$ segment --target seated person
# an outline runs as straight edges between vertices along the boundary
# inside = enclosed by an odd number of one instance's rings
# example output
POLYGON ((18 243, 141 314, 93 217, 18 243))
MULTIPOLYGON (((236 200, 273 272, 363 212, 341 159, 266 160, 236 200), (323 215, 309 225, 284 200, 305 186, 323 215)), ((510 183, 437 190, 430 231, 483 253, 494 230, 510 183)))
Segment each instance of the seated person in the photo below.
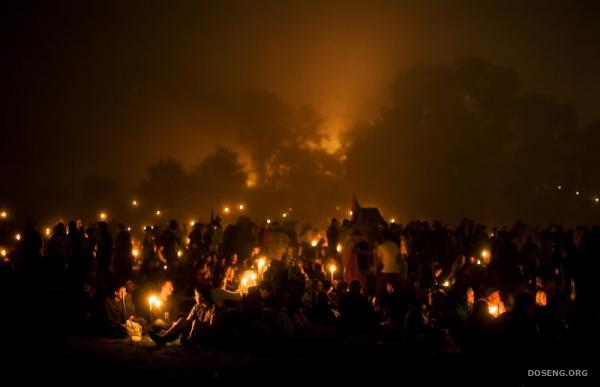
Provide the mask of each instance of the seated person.
POLYGON ((276 320, 279 309, 276 304, 275 298, 272 294, 272 284, 268 281, 262 281, 259 286, 250 288, 248 294, 244 299, 242 304, 244 320, 248 322, 248 327, 251 333, 259 335, 270 335, 274 333, 277 325, 276 320))
POLYGON ((159 347, 167 343, 181 338, 184 344, 195 344, 214 337, 216 334, 218 311, 211 297, 210 289, 203 287, 196 287, 194 291, 195 304, 186 318, 180 318, 167 330, 160 333, 154 331, 150 332, 150 336, 159 347))
POLYGON ((342 296, 339 303, 339 310, 340 314, 339 325, 340 331, 347 333, 364 333, 368 330, 370 321, 372 317, 372 308, 371 303, 366 299, 362 293, 362 283, 358 280, 351 280, 349 287, 349 291, 342 296))
POLYGON ((227 290, 227 278, 218 278, 213 281, 214 285, 211 291, 211 295, 214 302, 219 308, 223 307, 224 303, 239 302, 242 300, 242 294, 238 291, 233 291, 227 290))
POLYGON ((144 329, 148 323, 142 318, 136 316, 136 312, 131 295, 127 294, 126 287, 120 285, 113 288, 113 295, 108 297, 105 302, 107 332, 109 336, 124 338, 128 336, 127 324, 133 322, 140 324, 144 329))
POLYGON ((174 323, 177 316, 176 316, 171 298, 174 290, 173 283, 171 280, 165 280, 162 284, 156 303, 152 305, 150 313, 152 326, 154 330, 158 330, 169 329, 174 323))

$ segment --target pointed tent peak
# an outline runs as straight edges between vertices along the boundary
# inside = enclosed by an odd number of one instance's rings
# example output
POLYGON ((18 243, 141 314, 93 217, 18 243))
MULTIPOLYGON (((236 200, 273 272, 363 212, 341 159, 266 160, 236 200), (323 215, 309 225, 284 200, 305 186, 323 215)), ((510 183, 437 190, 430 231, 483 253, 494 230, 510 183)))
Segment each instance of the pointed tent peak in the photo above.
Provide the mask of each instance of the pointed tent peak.
POLYGON ((353 197, 352 206, 352 210, 355 212, 359 209, 361 208, 359 203, 356 197, 356 196, 353 197))
POLYGON ((355 224, 368 229, 377 227, 382 224, 386 223, 379 210, 377 207, 361 207, 356 197, 353 197, 352 214, 352 220, 355 224))

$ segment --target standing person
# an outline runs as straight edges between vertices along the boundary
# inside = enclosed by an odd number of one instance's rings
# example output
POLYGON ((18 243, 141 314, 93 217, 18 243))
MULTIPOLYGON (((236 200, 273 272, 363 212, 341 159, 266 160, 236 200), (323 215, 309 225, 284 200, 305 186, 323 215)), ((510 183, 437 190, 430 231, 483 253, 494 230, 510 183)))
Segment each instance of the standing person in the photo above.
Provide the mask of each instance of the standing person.
POLYGON ((221 220, 218 216, 211 225, 210 232, 211 230, 210 236, 210 240, 211 244, 210 251, 217 254, 222 255, 223 253, 224 231, 223 233, 222 227, 220 223, 221 220))
POLYGON ((110 295, 111 274, 110 270, 112 262, 113 248, 113 238, 108 229, 108 226, 106 222, 98 222, 98 237, 96 245, 96 260, 98 266, 96 280, 97 278, 97 288, 99 293, 103 296, 110 295))
POLYGON ((132 243, 131 236, 123 224, 119 224, 119 231, 115 240, 115 253, 114 270, 116 278, 121 282, 122 282, 131 277, 133 256, 132 255, 132 243))
POLYGON ((370 253, 368 246, 368 242, 363 239, 361 232, 357 230, 352 233, 352 242, 348 249, 344 253, 342 258, 343 262, 343 279, 348 282, 354 280, 358 280, 361 284, 368 294, 369 286, 369 274, 372 268, 372 265, 370 253))
POLYGON ((156 256, 156 252, 155 241, 153 231, 151 226, 146 226, 144 230, 144 238, 142 242, 142 262, 141 273, 146 276, 157 274, 159 264, 158 260, 156 256))
POLYGON ((40 262, 41 257, 42 241, 40 233, 36 230, 36 226, 33 218, 29 217, 25 221, 25 227, 22 234, 22 238, 17 245, 18 256, 20 257, 19 267, 22 268, 24 273, 28 275, 36 269, 40 262))
POLYGON ((96 270, 96 256, 95 258, 97 240, 94 228, 88 227, 85 232, 82 257, 82 269, 84 273, 88 273, 96 270))
POLYGON ((359 268, 358 261, 358 256, 356 248, 356 240, 360 235, 359 231, 355 231, 352 235, 352 239, 350 244, 348 248, 344 250, 342 255, 343 271, 343 279, 348 282, 361 277, 361 272, 359 268))
POLYGON ((327 230, 326 234, 328 247, 328 257, 337 257, 340 255, 337 251, 337 246, 339 243, 339 223, 337 219, 333 218, 331 221, 330 225, 327 230))
POLYGON ((190 258, 191 258, 192 262, 196 262, 200 260, 205 251, 204 247, 203 238, 203 229, 205 229, 204 225, 198 222, 195 222, 192 227, 192 231, 188 234, 190 258))
POLYGON ((67 234, 65 225, 62 222, 55 225, 54 232, 48 243, 48 254, 47 258, 51 276, 55 280, 62 281, 65 270, 65 265, 69 263, 71 259, 72 251, 71 241, 67 234))
POLYGON ((176 220, 171 220, 168 227, 164 231, 161 236, 160 243, 162 254, 165 258, 169 269, 173 270, 176 268, 178 259, 178 250, 182 244, 180 236, 179 226, 176 220))
POLYGON ((385 239, 382 237, 378 237, 375 252, 376 282, 376 294, 380 297, 384 295, 386 291, 386 284, 391 281, 394 283, 398 283, 407 273, 407 267, 406 262, 401 254, 397 243, 389 239, 385 239))
POLYGON ((109 273, 112 262, 113 248, 113 238, 108 229, 108 226, 106 222, 98 222, 98 235, 96 257, 97 262, 98 266, 98 271, 104 274, 109 273))

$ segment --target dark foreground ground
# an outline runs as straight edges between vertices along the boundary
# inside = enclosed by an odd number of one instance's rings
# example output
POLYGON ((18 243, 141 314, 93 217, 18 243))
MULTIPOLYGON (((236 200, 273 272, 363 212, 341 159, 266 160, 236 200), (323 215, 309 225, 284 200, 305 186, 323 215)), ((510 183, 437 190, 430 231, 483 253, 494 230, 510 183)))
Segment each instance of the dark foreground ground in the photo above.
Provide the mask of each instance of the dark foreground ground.
POLYGON ((469 356, 461 353, 429 352, 420 348, 412 349, 394 339, 355 338, 341 337, 333 331, 324 330, 292 339, 251 340, 231 339, 217 345, 187 348, 177 344, 158 349, 147 337, 142 342, 75 335, 78 329, 69 315, 69 307, 60 302, 62 293, 25 285, 17 292, 13 286, 0 294, 0 386, 27 385, 40 386, 87 385, 102 385, 108 387, 127 385, 135 386, 220 385, 252 386, 256 385, 351 386, 441 386, 445 387, 473 385, 530 386, 534 385, 599 386, 600 343, 597 336, 600 328, 591 323, 587 332, 575 332, 573 339, 553 351, 541 350, 533 355, 514 350, 500 354, 491 347, 489 353, 469 356), (529 369, 587 370, 588 377, 528 377, 529 369))
POLYGON ((15 330, 4 330, 2 337, 2 372, 4 381, 10 376, 21 382, 38 382, 34 385, 93 384, 102 384, 108 386, 131 384, 139 385, 180 384, 213 385, 319 385, 363 385, 368 386, 393 385, 481 385, 525 386, 536 385, 598 385, 597 372, 599 360, 597 343, 589 343, 588 347, 574 348, 561 357, 540 355, 535 358, 519 359, 519 354, 501 354, 469 357, 463 354, 431 354, 410 352, 396 343, 384 343, 361 339, 344 339, 330 335, 315 337, 234 343, 212 347, 198 347, 188 348, 175 344, 159 349, 147 338, 138 343, 128 340, 60 335, 46 336, 15 330), (588 369, 588 377, 529 377, 527 369, 588 369))

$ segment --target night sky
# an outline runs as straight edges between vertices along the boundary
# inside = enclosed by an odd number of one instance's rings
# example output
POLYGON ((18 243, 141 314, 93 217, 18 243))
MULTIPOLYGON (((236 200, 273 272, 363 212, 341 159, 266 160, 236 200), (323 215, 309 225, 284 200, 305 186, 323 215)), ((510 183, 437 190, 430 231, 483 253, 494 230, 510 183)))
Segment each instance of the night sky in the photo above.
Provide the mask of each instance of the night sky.
POLYGON ((487 222, 594 222, 600 214, 600 177, 596 171, 600 142, 600 8, 594 2, 568 1, 497 2, 277 1, 135 1, 53 2, 16 2, 2 10, 2 94, 0 157, 2 172, 1 206, 19 219, 28 214, 44 220, 78 216, 93 217, 102 209, 128 220, 142 221, 158 207, 175 217, 208 216, 210 209, 245 202, 251 215, 274 218, 291 207, 298 218, 316 223, 345 214, 355 194, 363 204, 381 207, 384 216, 405 222, 416 217, 456 222, 465 215, 487 222), (133 197, 142 204, 137 215, 127 208, 133 197))

